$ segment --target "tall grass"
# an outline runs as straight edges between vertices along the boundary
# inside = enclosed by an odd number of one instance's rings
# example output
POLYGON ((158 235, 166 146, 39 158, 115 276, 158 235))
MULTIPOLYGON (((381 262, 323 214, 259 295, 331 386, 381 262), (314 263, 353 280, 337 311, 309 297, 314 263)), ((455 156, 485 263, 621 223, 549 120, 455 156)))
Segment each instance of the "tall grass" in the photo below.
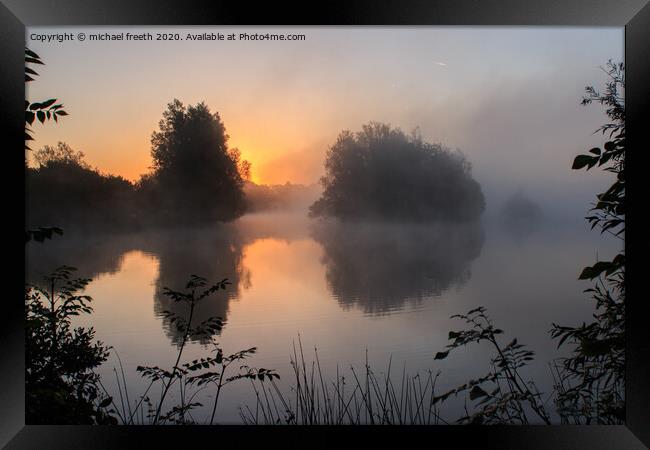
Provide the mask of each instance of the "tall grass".
POLYGON ((297 349, 294 341, 290 362, 293 373, 291 393, 284 394, 273 379, 267 381, 256 379, 250 379, 256 398, 255 405, 240 408, 240 416, 244 424, 340 425, 396 425, 413 424, 424 425, 447 424, 439 415, 435 386, 440 372, 427 371, 425 375, 407 375, 405 365, 397 381, 392 375, 392 357, 389 361, 386 372, 379 375, 369 365, 367 355, 363 369, 359 371, 350 366, 351 380, 342 375, 338 365, 334 379, 329 379, 322 369, 316 347, 312 362, 306 362, 301 340, 299 336, 297 349))

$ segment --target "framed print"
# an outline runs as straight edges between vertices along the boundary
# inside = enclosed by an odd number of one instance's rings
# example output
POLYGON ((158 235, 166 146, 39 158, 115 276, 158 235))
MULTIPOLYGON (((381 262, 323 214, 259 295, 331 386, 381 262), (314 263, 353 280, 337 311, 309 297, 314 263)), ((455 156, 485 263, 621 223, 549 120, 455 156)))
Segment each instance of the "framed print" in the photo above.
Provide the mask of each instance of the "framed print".
POLYGON ((645 1, 497 2, 332 2, 309 9, 202 2, 51 2, 2 0, 2 77, 6 171, 23 177, 4 178, 7 192, 18 204, 6 210, 15 229, 8 239, 25 269, 5 282, 11 287, 7 309, 4 333, 1 443, 8 448, 112 448, 163 435, 163 446, 187 446, 256 434, 273 446, 273 439, 307 443, 329 436, 404 440, 406 433, 498 448, 647 448, 647 345, 642 287, 640 204, 647 105, 649 7, 645 1))

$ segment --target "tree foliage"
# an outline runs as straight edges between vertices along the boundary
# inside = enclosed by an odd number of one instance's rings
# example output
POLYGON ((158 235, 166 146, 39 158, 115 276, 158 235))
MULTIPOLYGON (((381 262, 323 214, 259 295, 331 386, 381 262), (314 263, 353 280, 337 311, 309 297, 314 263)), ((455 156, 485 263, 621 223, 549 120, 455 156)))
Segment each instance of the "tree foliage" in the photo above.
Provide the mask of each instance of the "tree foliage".
POLYGON ((85 161, 83 152, 75 152, 67 143, 59 142, 56 147, 47 145, 34 152, 34 158, 39 167, 27 169, 26 180, 27 197, 26 201, 28 225, 54 223, 66 229, 117 229, 132 225, 137 211, 134 202, 134 186, 127 180, 118 176, 103 174, 93 168, 85 161))
MULTIPOLYGON (((63 104, 57 103, 57 99, 50 99, 40 102, 31 102, 25 99, 25 120, 26 124, 25 135, 25 148, 29 150, 29 147, 26 141, 33 140, 31 127, 36 120, 42 123, 53 119, 57 123, 59 117, 68 115, 63 108, 63 104)), ((28 82, 34 81, 34 77, 39 75, 30 64, 44 65, 39 55, 25 47, 25 81, 28 82)))
POLYGON ((432 220, 439 219, 461 220, 478 218, 484 210, 484 199, 480 186, 471 176, 471 166, 461 153, 448 150, 440 145, 425 143, 417 133, 408 136, 399 129, 382 123, 370 122, 362 127, 361 132, 353 133, 347 130, 340 133, 335 144, 328 150, 325 164, 326 174, 321 180, 324 190, 322 197, 310 207, 311 216, 333 216, 343 218, 432 220))
MULTIPOLYGON (((571 355, 556 362, 557 406, 564 422, 575 423, 622 424, 625 419, 624 375, 625 362, 625 253, 622 249, 611 261, 597 261, 593 266, 585 267, 578 278, 586 280, 596 280, 594 286, 586 290, 595 301, 594 321, 575 327, 554 324, 550 334, 559 341, 558 346, 571 346, 571 355)), ((597 130, 609 138, 601 148, 591 148, 588 154, 578 155, 574 160, 573 169, 590 169, 597 166, 614 175, 614 181, 605 192, 598 194, 591 215, 586 218, 593 228, 599 227, 602 232, 623 239, 625 228, 625 105, 623 95, 625 86, 624 65, 609 61, 606 67, 608 78, 603 94, 589 85, 581 104, 586 105, 596 102, 606 107, 606 113, 610 121, 597 130)))
MULTIPOLYGON (((33 140, 31 126, 36 119, 43 123, 47 120, 53 119, 58 123, 58 117, 68 115, 62 108, 63 104, 56 104, 57 99, 50 99, 43 102, 30 102, 25 99, 25 150, 31 150, 26 141, 33 140)), ((38 242, 42 242, 46 239, 51 239, 54 234, 62 235, 63 231, 58 227, 47 227, 41 226, 35 229, 27 229, 25 232, 25 243, 35 239, 38 242)), ((34 81, 34 77, 39 75, 29 64, 33 64, 44 65, 39 55, 25 47, 25 82, 34 81)), ((25 159, 25 165, 27 168, 27 159, 25 159)))
POLYGON ((85 154, 80 151, 75 152, 69 145, 64 142, 58 142, 57 146, 46 145, 40 149, 33 153, 33 157, 39 168, 46 168, 55 165, 75 165, 85 169, 90 169, 90 167, 85 160, 85 154))
POLYGON ((159 130, 154 132, 151 139, 153 164, 151 174, 142 178, 138 184, 142 203, 154 206, 163 220, 184 223, 215 220, 226 221, 239 217, 245 212, 244 182, 250 172, 250 164, 241 158, 239 150, 227 147, 229 137, 218 113, 212 114, 205 102, 186 107, 176 98, 168 107, 159 123, 159 130))

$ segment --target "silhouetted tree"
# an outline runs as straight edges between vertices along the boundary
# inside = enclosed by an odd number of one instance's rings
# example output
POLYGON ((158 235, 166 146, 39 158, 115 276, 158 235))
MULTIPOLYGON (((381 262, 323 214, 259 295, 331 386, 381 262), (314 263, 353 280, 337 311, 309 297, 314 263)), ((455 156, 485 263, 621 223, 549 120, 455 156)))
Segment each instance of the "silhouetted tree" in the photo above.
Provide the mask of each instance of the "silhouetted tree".
POLYGON ((228 221, 241 216, 245 210, 245 200, 243 190, 244 181, 250 171, 250 163, 241 159, 239 150, 228 148, 228 135, 218 113, 212 114, 205 102, 187 108, 176 98, 168 107, 159 123, 159 130, 153 133, 151 137, 153 166, 151 174, 142 178, 138 186, 143 206, 155 211, 160 219, 166 222, 190 224, 215 220, 228 221))
POLYGON ((98 170, 92 168, 84 161, 82 152, 76 152, 63 142, 59 142, 56 147, 46 146, 35 152, 34 157, 39 166, 27 169, 27 212, 28 224, 55 224, 71 229, 81 229, 89 227, 96 229, 111 229, 122 227, 132 223, 135 213, 133 202, 133 185, 127 180, 118 176, 101 174, 98 170))
POLYGON ((328 151, 325 163, 326 174, 321 180, 324 190, 322 197, 311 206, 310 210, 311 216, 334 216, 344 218, 365 218, 430 220, 435 219, 477 219, 484 210, 484 199, 480 186, 471 176, 471 166, 459 152, 453 152, 439 145, 426 143, 415 133, 407 137, 399 128, 392 128, 386 124, 372 122, 363 126, 361 132, 354 133, 347 131, 340 133, 336 142, 328 151))
POLYGON ((86 169, 91 169, 84 159, 85 155, 82 151, 75 152, 69 145, 64 142, 59 142, 56 147, 50 145, 46 145, 34 153, 33 157, 39 168, 40 167, 47 167, 59 163, 76 165, 86 169))

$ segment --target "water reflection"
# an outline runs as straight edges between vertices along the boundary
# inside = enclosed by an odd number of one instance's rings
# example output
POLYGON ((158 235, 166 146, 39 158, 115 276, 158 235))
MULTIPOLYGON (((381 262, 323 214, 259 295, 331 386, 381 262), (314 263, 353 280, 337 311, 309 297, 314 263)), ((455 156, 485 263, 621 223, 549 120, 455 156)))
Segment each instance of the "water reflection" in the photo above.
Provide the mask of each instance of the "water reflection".
MULTIPOLYGON (((207 228, 182 229, 126 234, 67 235, 40 245, 31 245, 27 247, 26 277, 29 283, 40 284, 45 275, 62 265, 77 267, 76 276, 93 279, 104 274, 113 274, 119 271, 125 254, 132 250, 139 250, 157 257, 159 265, 159 273, 155 282, 154 305, 154 315, 161 318, 166 334, 174 344, 180 343, 181 337, 176 327, 162 311, 170 311, 185 317, 189 312, 189 306, 173 301, 163 294, 163 289, 182 290, 192 274, 202 276, 212 283, 227 277, 232 284, 224 291, 219 291, 202 301, 195 310, 195 324, 214 316, 227 320, 228 302, 238 297, 241 289, 250 286, 250 271, 242 265, 244 243, 240 234, 233 225, 217 225, 207 228)), ((199 340, 203 343, 209 339, 204 336, 190 335, 190 339, 199 340)))
MULTIPOLYGON (((175 302, 163 294, 163 289, 167 287, 173 290, 184 291, 184 287, 192 274, 204 277, 210 284, 227 277, 231 284, 225 291, 221 290, 202 300, 195 309, 193 323, 198 324, 211 317, 220 317, 227 321, 229 301, 238 298, 242 288, 247 289, 250 285, 250 271, 243 266, 243 240, 234 227, 225 225, 220 225, 205 229, 189 229, 166 234, 151 242, 152 248, 159 259, 159 274, 155 284, 154 305, 154 313, 162 319, 166 335, 176 344, 180 344, 182 337, 174 323, 170 323, 170 318, 164 315, 162 311, 170 311, 185 318, 189 313, 189 305, 181 302, 175 302)), ((202 335, 191 334, 190 339, 206 343, 210 339, 202 335)))
POLYGON ((484 240, 484 233, 480 223, 441 223, 419 224, 371 223, 343 223, 335 221, 321 221, 313 225, 312 236, 323 246, 324 252, 322 262, 325 266, 327 282, 333 295, 344 309, 359 308, 367 314, 382 315, 401 308, 408 302, 417 304, 427 297, 440 295, 446 289, 464 284, 470 278, 470 262, 479 256, 484 240))
POLYGON ((61 237, 56 237, 43 243, 35 242, 26 246, 26 278, 29 283, 37 284, 41 283, 44 276, 49 274, 58 267, 65 265, 77 268, 76 276, 93 279, 102 274, 113 274, 119 271, 122 264, 123 257, 128 251, 140 248, 135 235, 100 234, 91 236, 87 235, 76 235, 72 233, 68 233, 61 237))
MULTIPOLYGON (((240 297, 243 290, 251 286, 253 272, 267 268, 254 266, 264 263, 251 261, 251 268, 244 265, 245 249, 260 240, 269 239, 285 242, 312 238, 322 246, 324 274, 330 293, 343 309, 358 308, 369 314, 387 314, 409 303, 417 304, 424 298, 437 295, 454 286, 459 286, 469 279, 471 262, 480 254, 484 238, 482 227, 477 223, 427 224, 396 224, 382 223, 348 224, 324 221, 311 222, 303 216, 251 215, 231 224, 206 227, 159 231, 154 230, 129 234, 67 235, 44 244, 28 246, 28 279, 34 282, 60 265, 72 265, 79 268, 78 276, 91 278, 119 272, 124 254, 135 249, 157 258, 158 273, 154 283, 153 314, 161 321, 165 334, 172 343, 179 344, 181 336, 176 327, 163 312, 168 310, 183 316, 189 312, 187 305, 175 302, 163 294, 164 287, 181 291, 192 274, 204 277, 212 283, 227 277, 232 284, 224 291, 219 291, 201 302, 195 311, 196 323, 217 315, 227 321, 230 302, 240 297)), ((291 277, 301 278, 312 261, 292 261, 291 277)), ((190 339, 205 343, 205 336, 191 335, 190 339)), ((286 297, 293 299, 295 293, 285 292, 286 297)), ((111 293, 107 292, 102 298, 110 299, 111 293)))

